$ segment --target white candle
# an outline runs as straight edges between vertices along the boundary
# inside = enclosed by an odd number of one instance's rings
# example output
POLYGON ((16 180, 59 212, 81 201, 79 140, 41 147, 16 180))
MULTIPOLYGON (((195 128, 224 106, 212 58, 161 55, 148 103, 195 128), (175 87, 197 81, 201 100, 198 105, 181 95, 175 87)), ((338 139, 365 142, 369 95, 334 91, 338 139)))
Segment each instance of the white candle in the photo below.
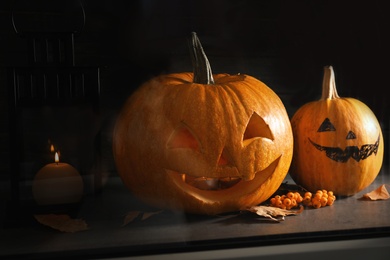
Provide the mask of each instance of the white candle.
POLYGON ((32 186, 32 190, 34 198, 38 205, 53 205, 75 203, 79 202, 82 198, 84 186, 83 181, 78 171, 72 166, 66 163, 60 163, 58 153, 55 153, 55 162, 46 165, 40 169, 34 178, 32 186))

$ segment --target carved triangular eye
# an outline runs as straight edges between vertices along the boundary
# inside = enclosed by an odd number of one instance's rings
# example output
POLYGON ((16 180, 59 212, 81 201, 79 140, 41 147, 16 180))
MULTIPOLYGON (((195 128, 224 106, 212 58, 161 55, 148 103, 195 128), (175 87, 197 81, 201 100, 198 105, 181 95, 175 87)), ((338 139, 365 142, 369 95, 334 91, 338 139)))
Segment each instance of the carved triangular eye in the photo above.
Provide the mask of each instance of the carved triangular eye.
POLYGON ((325 118, 325 119, 322 123, 317 131, 318 132, 332 131, 336 131, 336 129, 332 123, 330 122, 329 118, 325 118))
POLYGON ((354 132, 350 131, 349 131, 346 137, 346 139, 356 139, 356 136, 354 132))
POLYGON ((257 113, 253 113, 247 125, 245 132, 244 131, 243 141, 259 137, 267 138, 273 140, 274 140, 273 134, 272 133, 269 127, 265 122, 257 113))
POLYGON ((186 148, 195 150, 199 151, 199 143, 198 141, 193 134, 186 126, 182 125, 181 125, 173 132, 169 138, 167 144, 167 149, 186 148))

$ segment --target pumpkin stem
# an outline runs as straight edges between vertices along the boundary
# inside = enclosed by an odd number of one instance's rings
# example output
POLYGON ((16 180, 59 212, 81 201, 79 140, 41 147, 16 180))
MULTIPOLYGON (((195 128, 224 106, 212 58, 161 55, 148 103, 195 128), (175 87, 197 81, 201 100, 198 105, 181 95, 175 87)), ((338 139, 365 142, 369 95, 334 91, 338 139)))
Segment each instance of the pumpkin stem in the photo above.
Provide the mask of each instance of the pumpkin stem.
POLYGON ((325 66, 324 69, 324 74, 322 86, 322 93, 321 100, 332 99, 339 98, 339 96, 337 92, 335 81, 335 77, 333 67, 331 66, 325 66))
POLYGON ((195 32, 192 32, 192 38, 190 50, 191 54, 191 58, 193 66, 194 77, 193 81, 194 83, 205 84, 214 84, 214 79, 213 79, 211 67, 207 57, 203 49, 200 41, 195 32))

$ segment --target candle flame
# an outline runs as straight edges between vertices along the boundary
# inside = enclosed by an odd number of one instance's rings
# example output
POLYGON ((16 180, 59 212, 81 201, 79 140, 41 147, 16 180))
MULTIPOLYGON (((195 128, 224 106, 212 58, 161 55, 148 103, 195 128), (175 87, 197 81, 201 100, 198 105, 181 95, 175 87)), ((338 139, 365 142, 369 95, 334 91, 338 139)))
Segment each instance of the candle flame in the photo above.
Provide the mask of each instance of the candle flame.
POLYGON ((52 143, 50 147, 50 152, 54 152, 54 145, 52 143))
POLYGON ((57 151, 55 154, 55 163, 58 163, 59 161, 59 155, 57 151))

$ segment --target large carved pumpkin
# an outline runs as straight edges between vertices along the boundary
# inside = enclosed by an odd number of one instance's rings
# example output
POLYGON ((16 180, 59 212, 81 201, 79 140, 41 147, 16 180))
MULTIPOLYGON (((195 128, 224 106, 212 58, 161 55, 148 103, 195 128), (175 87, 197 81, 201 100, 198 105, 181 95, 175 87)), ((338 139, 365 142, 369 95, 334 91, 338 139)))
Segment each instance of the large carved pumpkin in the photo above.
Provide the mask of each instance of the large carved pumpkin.
POLYGON ((290 174, 294 180, 308 190, 313 191, 320 189, 332 190, 335 194, 346 196, 352 195, 362 190, 372 183, 380 171, 383 159, 384 145, 380 124, 374 114, 367 105, 356 99, 339 97, 336 88, 334 73, 332 66, 324 67, 324 74, 322 90, 322 96, 320 100, 307 103, 297 110, 291 120, 294 137, 294 154, 290 174))
POLYGON ((194 73, 181 73, 158 76, 145 83, 128 99, 121 111, 114 130, 113 149, 117 169, 124 183, 138 198, 155 207, 177 210, 200 214, 215 214, 239 210, 265 201, 277 190, 286 175, 292 159, 293 142, 290 122, 284 106, 278 96, 262 82, 248 75, 232 75, 224 74, 212 75, 210 67, 196 34, 193 33, 194 73))

